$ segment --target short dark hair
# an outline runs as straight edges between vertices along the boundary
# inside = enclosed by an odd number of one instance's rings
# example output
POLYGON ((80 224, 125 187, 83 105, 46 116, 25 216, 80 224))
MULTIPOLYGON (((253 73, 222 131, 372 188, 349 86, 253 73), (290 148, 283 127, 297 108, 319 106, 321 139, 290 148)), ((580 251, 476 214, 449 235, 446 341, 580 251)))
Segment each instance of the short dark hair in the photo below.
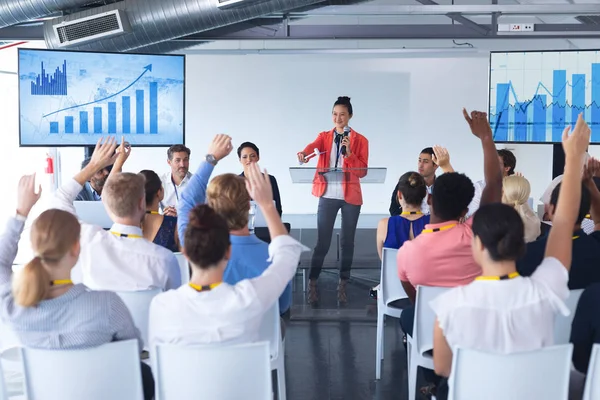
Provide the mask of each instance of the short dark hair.
MULTIPOLYGON (((431 156, 433 162, 434 155, 434 151, 432 147, 427 147, 423 149, 419 154, 427 154, 431 156)), ((435 162, 434 163, 435 165, 435 162)))
POLYGON ((475 189, 471 180, 466 175, 454 172, 443 174, 436 179, 433 187, 432 198, 433 213, 443 221, 458 220, 463 216, 474 196, 475 189))
POLYGON ((424 178, 417 172, 411 171, 402 175, 399 180, 396 187, 396 192, 401 192, 403 197, 407 204, 416 206, 420 206, 427 193, 426 184, 424 178))
POLYGON ((162 187, 162 182, 158 175, 154 171, 150 170, 143 170, 138 173, 145 178, 145 196, 147 204, 151 204, 158 192, 162 187))
POLYGON ((512 175, 515 173, 516 163, 517 161, 515 155, 509 150, 505 149, 501 149, 497 151, 499 157, 501 157, 503 161, 504 167, 509 167, 509 171, 508 171, 507 175, 512 175))
POLYGON ((208 268, 223 260, 230 245, 229 229, 225 220, 206 204, 202 204, 195 207, 190 211, 189 218, 189 222, 184 235, 185 241, 184 246, 184 250, 187 257, 192 264, 202 269, 208 268))
POLYGON ((340 96, 335 102, 333 106, 334 107, 338 105, 341 105, 346 107, 350 115, 353 115, 353 109, 352 105, 350 101, 350 97, 346 96, 340 96))
POLYGON ((259 150, 259 149, 254 143, 250 142, 244 142, 238 147, 237 152, 238 158, 241 158, 241 153, 243 149, 248 147, 249 148, 253 149, 256 153, 257 157, 260 157, 259 150))
POLYGON ((188 157, 192 156, 191 155, 191 150, 187 147, 186 146, 181 144, 170 146, 167 151, 168 160, 172 160, 173 158, 174 153, 183 152, 187 153, 188 157))
POLYGON ((481 206, 474 215, 472 229, 473 235, 479 239, 489 254, 492 260, 497 261, 515 261, 522 257, 525 253, 526 247, 524 236, 524 224, 522 218, 514 208, 508 205, 500 203, 492 203, 481 206))
MULTIPOLYGON (((81 166, 81 168, 82 170, 89 165, 90 161, 91 161, 91 157, 87 157, 82 161, 81 166)), ((107 169, 110 172, 112 169, 112 165, 110 165, 106 167, 103 169, 107 169)))
MULTIPOLYGON (((590 212, 591 204, 591 197, 590 193, 585 184, 582 184, 581 193, 581 197, 578 214, 576 221, 577 225, 581 224, 586 215, 590 212)), ((556 208, 558 201, 559 194, 562 183, 559 183, 554 189, 551 194, 550 200, 550 204, 555 208, 556 208)))

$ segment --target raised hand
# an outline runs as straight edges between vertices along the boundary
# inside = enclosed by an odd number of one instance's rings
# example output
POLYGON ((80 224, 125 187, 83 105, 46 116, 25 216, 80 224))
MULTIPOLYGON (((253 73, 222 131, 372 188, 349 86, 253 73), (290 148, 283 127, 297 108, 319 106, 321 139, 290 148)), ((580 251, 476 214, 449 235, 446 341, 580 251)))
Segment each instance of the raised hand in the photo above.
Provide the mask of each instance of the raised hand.
POLYGON ((571 129, 568 125, 563 132, 562 139, 563 148, 567 159, 575 160, 583 166, 584 160, 584 156, 589 145, 591 130, 583 118, 583 114, 580 113, 574 128, 569 136, 571 129))
POLYGON ((42 191, 41 184, 38 188, 38 193, 35 192, 35 173, 31 175, 25 175, 21 177, 18 185, 17 196, 17 213, 23 217, 27 217, 35 204, 37 203, 41 196, 42 191))
POLYGON ((207 153, 213 155, 217 161, 219 161, 229 155, 233 148, 231 141, 231 137, 225 134, 217 134, 212 141, 210 145, 207 153))
POLYGON ((102 138, 98 141, 96 145, 89 164, 97 171, 114 164, 119 154, 115 152, 117 146, 116 137, 108 137, 106 138, 102 138))
POLYGON ((591 182, 593 178, 594 177, 600 175, 600 161, 594 158, 590 157, 587 164, 585 166, 584 164, 583 179, 582 177, 583 182, 591 182))
POLYGON ((250 196, 261 208, 273 206, 273 195, 270 180, 266 170, 262 174, 259 167, 256 163, 251 163, 248 167, 247 171, 245 171, 245 180, 247 189, 250 196))
POLYGON ((116 149, 118 160, 122 162, 123 163, 127 160, 131 153, 131 147, 130 143, 125 141, 123 136, 121 139, 121 143, 117 149, 116 149))
POLYGON ((450 157, 448 152, 447 149, 441 146, 437 145, 436 144, 433 148, 434 153, 433 162, 441 168, 444 169, 444 167, 446 167, 450 165, 450 157))
POLYGON ((484 112, 474 111, 471 112, 470 117, 467 111, 463 107, 463 115, 468 124, 470 128, 472 133, 481 140, 488 139, 492 139, 492 132, 491 127, 487 118, 487 113, 484 112))

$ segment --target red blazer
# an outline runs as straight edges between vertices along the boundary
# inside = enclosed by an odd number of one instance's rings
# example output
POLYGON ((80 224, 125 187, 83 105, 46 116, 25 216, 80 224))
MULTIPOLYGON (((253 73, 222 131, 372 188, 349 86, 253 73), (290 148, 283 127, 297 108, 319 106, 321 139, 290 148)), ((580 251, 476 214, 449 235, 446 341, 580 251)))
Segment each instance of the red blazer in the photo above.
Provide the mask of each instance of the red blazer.
MULTIPOLYGON (((316 173, 313 182, 312 194, 317 197, 322 197, 326 190, 327 184, 325 179, 319 172, 328 170, 330 165, 330 160, 334 134, 334 128, 330 131, 321 132, 314 142, 310 143, 303 151, 306 155, 313 153, 315 148, 324 153, 319 156, 316 173)), ((350 138, 350 147, 351 155, 348 157, 343 157, 341 168, 368 168, 368 140, 362 135, 351 129, 350 138)), ((366 176, 367 170, 353 170, 347 172, 342 183, 345 201, 350 204, 357 205, 362 205, 363 201, 360 183, 360 178, 366 176)))

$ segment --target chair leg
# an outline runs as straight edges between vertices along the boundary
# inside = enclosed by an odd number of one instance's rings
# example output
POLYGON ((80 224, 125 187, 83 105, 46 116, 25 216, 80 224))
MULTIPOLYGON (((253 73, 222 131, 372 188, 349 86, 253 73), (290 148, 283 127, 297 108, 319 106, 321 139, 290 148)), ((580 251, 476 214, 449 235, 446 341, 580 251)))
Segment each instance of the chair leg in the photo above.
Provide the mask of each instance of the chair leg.
MULTIPOLYGON (((415 359, 408 361, 409 374, 408 377, 409 395, 408 400, 416 400, 416 395, 417 375, 418 365, 415 359)), ((408 357, 412 357, 412 348, 410 354, 408 357)))
POLYGON ((303 289, 303 292, 306 293, 306 269, 303 269, 302 272, 303 289))
POLYGON ((384 316, 382 312, 378 310, 377 326, 376 341, 376 378, 377 380, 381 379, 381 371, 383 356, 383 351, 384 331, 383 326, 384 328, 384 316))
POLYGON ((277 377, 278 397, 277 395, 278 400, 286 400, 286 396, 285 367, 284 362, 283 355, 280 355, 280 360, 278 364, 277 371, 277 377))

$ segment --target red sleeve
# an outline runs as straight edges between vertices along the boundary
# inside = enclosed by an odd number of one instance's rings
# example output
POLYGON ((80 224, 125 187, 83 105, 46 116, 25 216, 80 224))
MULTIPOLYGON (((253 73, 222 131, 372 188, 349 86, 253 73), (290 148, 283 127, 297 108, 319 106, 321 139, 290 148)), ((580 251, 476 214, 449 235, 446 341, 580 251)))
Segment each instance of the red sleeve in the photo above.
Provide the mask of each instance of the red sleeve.
POLYGON ((315 148, 317 148, 320 152, 324 152, 325 150, 323 147, 323 138, 325 134, 325 132, 321 132, 314 141, 306 146, 302 152, 306 155, 313 153, 315 148))
POLYGON ((369 152, 369 145, 368 140, 364 137, 360 137, 360 141, 355 152, 345 159, 346 163, 346 167, 351 168, 356 168, 360 169, 352 172, 360 178, 362 178, 367 175, 368 162, 369 152))

